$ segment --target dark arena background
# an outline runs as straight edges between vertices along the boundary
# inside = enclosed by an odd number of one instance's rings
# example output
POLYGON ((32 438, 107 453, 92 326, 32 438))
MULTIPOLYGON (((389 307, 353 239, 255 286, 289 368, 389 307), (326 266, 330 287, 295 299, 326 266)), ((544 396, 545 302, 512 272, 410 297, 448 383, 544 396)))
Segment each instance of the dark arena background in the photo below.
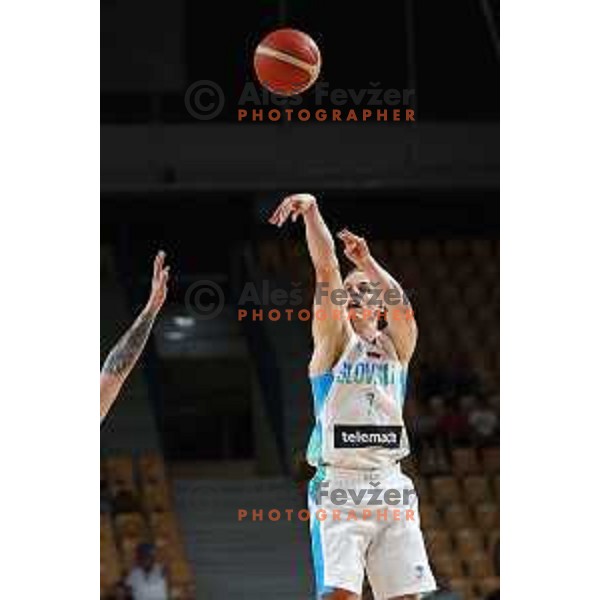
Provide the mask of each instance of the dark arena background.
MULTIPOLYGON (((311 351, 310 324, 293 315, 275 320, 272 290, 300 290, 300 308, 311 308, 313 277, 300 222, 277 229, 266 223, 271 210, 290 192, 313 192, 332 233, 347 226, 368 239, 372 253, 402 284, 411 299, 419 328, 419 341, 410 368, 405 412, 413 453, 401 466, 416 482, 425 539, 440 589, 431 598, 467 600, 499 598, 499 1, 404 1, 354 5, 335 1, 214 3, 102 0, 101 88, 101 362, 143 306, 148 294, 153 254, 163 248, 172 271, 168 297, 143 355, 101 428, 101 598, 128 598, 124 585, 141 542, 154 543, 157 560, 168 568, 169 599, 178 600, 296 600, 314 597, 308 524, 285 513, 305 509, 305 486, 311 474, 302 457, 312 428, 312 399, 306 370, 311 351), (324 63, 319 80, 335 88, 414 89, 415 123, 237 122, 238 99, 247 82, 253 82, 252 51, 266 33, 284 25, 307 31, 319 45, 324 63), (217 83, 224 95, 223 111, 210 120, 196 120, 185 106, 186 89, 201 79, 217 83), (258 290, 260 305, 246 299, 250 288, 258 290), (240 508, 261 517, 238 520, 240 508)), ((310 89, 305 95, 307 108, 315 105, 310 89)), ((351 267, 339 251, 343 272, 351 267)))

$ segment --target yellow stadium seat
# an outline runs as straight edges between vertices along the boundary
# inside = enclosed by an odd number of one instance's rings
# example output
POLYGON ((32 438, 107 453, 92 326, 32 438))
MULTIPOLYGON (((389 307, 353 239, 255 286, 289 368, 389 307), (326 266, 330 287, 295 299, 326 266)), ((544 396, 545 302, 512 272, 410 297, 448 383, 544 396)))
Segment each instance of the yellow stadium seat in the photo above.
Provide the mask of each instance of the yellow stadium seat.
POLYGON ((455 530, 467 527, 472 524, 472 518, 468 507, 463 503, 454 503, 447 506, 444 511, 444 523, 446 527, 452 530, 455 530))
POLYGON ((441 253, 441 249, 440 244, 437 240, 422 240, 417 244, 416 248, 417 256, 423 261, 427 263, 440 260, 441 253))
POLYGON ((464 498, 468 504, 473 505, 487 501, 490 497, 490 491, 487 479, 483 476, 474 476, 476 475, 467 477, 463 480, 463 486, 464 498))
POLYGON ((456 531, 454 534, 454 539, 457 550, 462 557, 469 557, 483 550, 482 537, 478 529, 473 528, 464 528, 456 531))
POLYGON ((464 240, 456 239, 449 239, 444 242, 444 253, 448 259, 456 259, 463 258, 466 254, 468 249, 467 244, 464 240))
POLYGON ((146 530, 146 524, 142 515, 138 513, 125 513, 116 515, 114 520, 115 524, 115 528, 119 538, 130 537, 142 537, 146 530))
POLYGON ((417 494, 420 503, 429 503, 431 496, 429 487, 429 483, 427 479, 423 477, 418 477, 413 480, 417 494))
POLYGON ((436 528, 441 525, 441 520, 440 515, 434 504, 428 503, 420 503, 419 508, 419 512, 420 518, 423 528, 427 530, 436 528))
POLYGON ((480 472, 481 468, 476 450, 472 448, 457 448, 452 450, 452 464, 453 470, 456 475, 465 475, 476 474, 480 472))
POLYGON ((461 600, 474 600, 475 595, 472 582, 468 578, 462 577, 455 578, 449 580, 450 589, 458 594, 461 600))
POLYGON ((155 536, 172 537, 178 537, 179 533, 175 517, 172 513, 167 512, 165 513, 152 513, 150 516, 150 520, 152 531, 155 536))
POLYGON ((184 554, 183 545, 178 536, 173 538, 172 537, 156 536, 154 542, 156 549, 157 559, 167 565, 169 565, 175 561, 182 560, 184 559, 184 554))
POLYGON ((500 533, 499 529, 492 529, 486 536, 486 549, 491 552, 494 552, 499 541, 500 537, 500 533))
POLYGON ((461 494, 457 480, 452 477, 440 476, 442 477, 435 477, 431 479, 431 493, 433 501, 439 506, 447 503, 460 501, 461 494))
POLYGON ((153 453, 151 454, 145 454, 140 457, 138 462, 140 473, 140 477, 142 481, 167 483, 168 481, 165 463, 159 455, 153 453))
POLYGON ((193 582, 186 582, 182 583, 178 582, 173 582, 170 587, 170 594, 171 600, 195 600, 196 596, 195 586, 194 588, 193 582))
POLYGON ((121 560, 123 565, 126 570, 130 570, 135 565, 136 559, 136 550, 139 544, 151 542, 150 541, 147 536, 138 536, 134 537, 126 537, 120 540, 121 556, 121 560))
POLYGON ((165 512, 171 510, 171 503, 170 494, 166 486, 161 484, 154 484, 146 483, 143 487, 143 501, 147 512, 165 512))
POLYGON ((480 596, 485 598, 492 593, 500 589, 500 579, 496 575, 491 577, 485 577, 477 580, 476 586, 479 591, 480 596))
POLYGON ((176 560, 171 563, 169 567, 169 573, 172 581, 180 583, 186 583, 192 581, 192 575, 191 570, 187 561, 185 560, 176 560))
POLYGON ((465 562, 469 573, 472 578, 481 579, 495 576, 491 558, 486 552, 480 552, 475 554, 470 555, 465 562))
POLYGON ((470 248, 472 256, 479 262, 484 263, 488 261, 492 258, 494 250, 494 245, 491 240, 483 239, 479 239, 477 240, 471 240, 470 244, 470 248))
POLYGON ((478 526, 482 529, 488 531, 495 529, 499 527, 499 509, 497 504, 487 502, 485 503, 481 503, 475 506, 475 519, 478 526))
POLYGON ((487 448, 483 449, 482 455, 483 465, 486 472, 490 474, 495 473, 499 473, 500 469, 500 450, 497 446, 492 448, 487 448))
POLYGON ((449 532, 443 529, 431 529, 424 532, 426 544, 432 554, 442 554, 451 552, 452 548, 449 532))
POLYGON ((433 554, 432 562, 434 571, 437 576, 448 578, 463 578, 464 573, 461 562, 454 553, 448 553, 444 554, 433 554))
POLYGON ((112 456, 105 459, 105 463, 106 479, 108 483, 109 489, 114 490, 118 488, 135 491, 136 487, 134 473, 133 460, 128 456, 112 456))

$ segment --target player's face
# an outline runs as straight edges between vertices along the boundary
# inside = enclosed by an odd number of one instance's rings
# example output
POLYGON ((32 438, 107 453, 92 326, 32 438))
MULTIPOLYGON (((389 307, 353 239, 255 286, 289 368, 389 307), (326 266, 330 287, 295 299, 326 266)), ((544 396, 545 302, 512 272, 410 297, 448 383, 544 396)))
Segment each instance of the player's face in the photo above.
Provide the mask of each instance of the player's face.
POLYGON ((347 295, 346 300, 346 308, 354 313, 359 318, 373 321, 377 321, 380 304, 376 299, 373 285, 363 272, 359 271, 354 271, 345 279, 344 284, 347 295))

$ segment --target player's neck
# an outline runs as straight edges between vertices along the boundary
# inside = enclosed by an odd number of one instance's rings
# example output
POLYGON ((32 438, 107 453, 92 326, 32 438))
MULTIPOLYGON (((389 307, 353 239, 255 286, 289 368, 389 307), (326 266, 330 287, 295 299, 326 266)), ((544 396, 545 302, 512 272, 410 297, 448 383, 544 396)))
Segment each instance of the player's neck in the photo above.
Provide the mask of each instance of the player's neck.
POLYGON ((353 324, 354 330, 357 335, 363 339, 368 341, 372 341, 376 338, 378 334, 378 330, 377 323, 373 321, 366 321, 356 320, 353 324))

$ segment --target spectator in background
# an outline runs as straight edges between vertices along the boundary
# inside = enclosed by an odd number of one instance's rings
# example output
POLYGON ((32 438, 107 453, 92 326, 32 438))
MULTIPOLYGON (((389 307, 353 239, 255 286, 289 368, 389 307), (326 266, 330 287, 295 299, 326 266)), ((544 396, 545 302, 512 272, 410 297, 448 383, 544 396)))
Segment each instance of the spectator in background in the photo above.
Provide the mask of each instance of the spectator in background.
POLYGON ((480 399, 477 406, 472 409, 469 415, 469 424, 473 443, 478 446, 486 446, 497 445, 499 441, 498 437, 499 433, 499 423, 498 416, 496 412, 489 403, 482 399, 480 399))
POLYGON ((167 579, 164 567, 157 563, 155 557, 155 549, 152 544, 144 543, 138 546, 136 552, 137 565, 130 572, 126 579, 126 584, 130 591, 133 600, 168 600, 168 588, 167 579))

